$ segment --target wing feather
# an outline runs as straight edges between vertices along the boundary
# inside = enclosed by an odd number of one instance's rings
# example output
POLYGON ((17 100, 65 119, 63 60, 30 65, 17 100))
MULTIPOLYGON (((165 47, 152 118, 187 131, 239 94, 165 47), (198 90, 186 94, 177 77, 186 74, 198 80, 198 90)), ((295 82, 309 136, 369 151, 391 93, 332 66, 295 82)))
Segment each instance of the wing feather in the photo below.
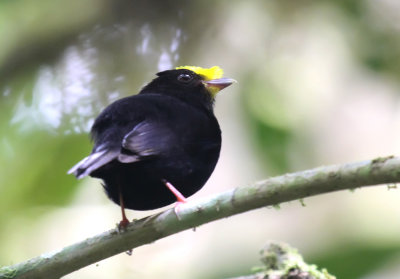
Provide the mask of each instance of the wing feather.
POLYGON ((134 127, 124 138, 122 142, 122 149, 121 153, 118 157, 118 161, 125 163, 130 163, 142 159, 147 158, 158 155, 162 153, 170 147, 170 141, 172 134, 170 130, 166 127, 153 122, 143 121, 134 127))
POLYGON ((134 127, 130 132, 126 134, 121 143, 121 148, 113 148, 102 146, 97 147, 92 154, 83 159, 69 170, 67 174, 74 174, 79 179, 89 175, 94 171, 103 166, 116 159, 117 160, 122 163, 131 163, 150 158, 168 151, 174 141, 173 140, 173 134, 169 128, 154 122, 143 121, 134 127))
POLYGON ((88 175, 95 170, 104 165, 108 163, 118 157, 119 151, 117 150, 113 150, 103 149, 103 150, 93 153, 85 158, 79 162, 68 171, 68 174, 73 174, 79 179, 80 179, 88 175))

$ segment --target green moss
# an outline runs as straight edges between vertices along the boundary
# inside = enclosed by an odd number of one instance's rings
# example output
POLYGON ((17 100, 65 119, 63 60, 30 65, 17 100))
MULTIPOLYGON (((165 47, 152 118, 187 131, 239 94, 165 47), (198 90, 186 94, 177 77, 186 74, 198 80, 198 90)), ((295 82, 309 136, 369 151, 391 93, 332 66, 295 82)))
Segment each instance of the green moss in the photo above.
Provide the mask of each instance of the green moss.
POLYGON ((384 163, 388 160, 394 158, 394 156, 392 155, 384 157, 382 157, 374 158, 376 159, 372 160, 372 164, 384 163))
POLYGON ((281 208, 280 204, 275 204, 271 206, 273 207, 273 208, 277 210, 280 210, 281 208))
POLYGON ((264 266, 255 268, 252 270, 256 270, 266 278, 289 278, 293 273, 302 274, 308 274, 310 277, 318 279, 335 279, 336 277, 328 273, 329 272, 325 269, 318 270, 317 266, 313 264, 307 264, 303 259, 303 258, 296 249, 285 243, 275 242, 271 242, 260 252, 261 256, 261 260, 264 266))
POLYGON ((0 270, 0 279, 10 279, 15 277, 17 273, 17 270, 9 267, 1 267, 0 270))

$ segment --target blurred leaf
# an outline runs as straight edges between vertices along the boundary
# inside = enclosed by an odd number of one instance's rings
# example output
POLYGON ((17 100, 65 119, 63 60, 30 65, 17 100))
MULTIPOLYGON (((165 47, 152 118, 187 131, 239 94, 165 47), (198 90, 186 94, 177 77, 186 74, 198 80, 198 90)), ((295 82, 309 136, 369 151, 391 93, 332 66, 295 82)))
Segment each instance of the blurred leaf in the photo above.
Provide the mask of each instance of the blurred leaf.
POLYGON ((384 247, 386 246, 367 246, 341 245, 340 250, 336 249, 318 257, 310 257, 310 261, 321 267, 325 267, 338 278, 343 279, 351 279, 362 278, 386 264, 392 257, 399 256, 400 246, 384 247))
POLYGON ((76 180, 71 176, 67 176, 66 172, 79 158, 74 154, 88 154, 90 151, 89 141, 85 135, 79 135, 59 137, 42 131, 21 135, 9 134, 3 139, 2 152, 12 155, 13 161, 6 157, 2 157, 2 175, 0 179, 0 211, 4 214, 36 206, 57 205, 61 205, 69 201, 78 184, 76 180))

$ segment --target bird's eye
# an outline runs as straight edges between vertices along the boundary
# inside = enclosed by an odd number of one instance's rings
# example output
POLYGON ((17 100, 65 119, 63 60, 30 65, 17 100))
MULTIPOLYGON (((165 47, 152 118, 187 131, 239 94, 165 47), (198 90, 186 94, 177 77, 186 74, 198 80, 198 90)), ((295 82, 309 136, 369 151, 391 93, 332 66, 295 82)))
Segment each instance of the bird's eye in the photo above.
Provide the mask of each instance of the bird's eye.
POLYGON ((194 78, 189 74, 180 74, 177 78, 177 80, 183 83, 188 83, 194 78))

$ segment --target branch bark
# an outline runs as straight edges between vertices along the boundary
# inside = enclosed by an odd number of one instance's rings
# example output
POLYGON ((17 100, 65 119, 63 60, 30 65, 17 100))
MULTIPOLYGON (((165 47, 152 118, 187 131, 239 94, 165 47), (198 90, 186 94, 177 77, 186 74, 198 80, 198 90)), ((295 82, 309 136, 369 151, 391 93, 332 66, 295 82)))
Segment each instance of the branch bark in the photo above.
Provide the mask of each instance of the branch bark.
POLYGON ((125 231, 120 233, 114 229, 51 253, 48 253, 15 265, 0 268, 0 279, 45 278, 50 279, 57 278, 101 260, 131 249, 144 245, 173 234, 213 221, 258 208, 268 206, 330 192, 380 184, 391 184, 400 182, 400 157, 391 156, 362 162, 316 168, 311 170, 303 171, 270 178, 249 186, 236 188, 201 201, 190 202, 181 206, 178 219, 173 209, 166 210, 158 214, 141 219, 129 224, 125 231))

